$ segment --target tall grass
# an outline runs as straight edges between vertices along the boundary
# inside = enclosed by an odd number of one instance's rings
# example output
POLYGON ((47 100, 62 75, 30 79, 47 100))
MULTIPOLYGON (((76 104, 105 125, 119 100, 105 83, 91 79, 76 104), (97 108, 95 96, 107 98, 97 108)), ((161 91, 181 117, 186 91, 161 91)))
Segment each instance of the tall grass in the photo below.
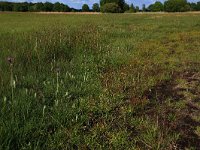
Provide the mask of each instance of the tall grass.
POLYGON ((174 73, 185 69, 193 62, 198 62, 199 46, 198 16, 185 16, 157 15, 157 18, 151 15, 80 15, 80 16, 25 14, 19 14, 0 14, 0 18, 3 22, 0 31, 0 105, 1 111, 0 116, 1 120, 0 125, 0 149, 112 149, 167 149, 176 145, 176 142, 179 138, 179 134, 169 128, 163 128, 158 122, 158 116, 149 116, 146 112, 149 106, 154 105, 155 111, 159 113, 161 107, 159 104, 159 99, 148 99, 145 94, 158 84, 171 79, 174 73), (13 58, 14 62, 8 63, 6 58, 13 58), (178 22, 181 27, 175 26, 178 22), (191 19, 194 22, 188 23, 191 19))

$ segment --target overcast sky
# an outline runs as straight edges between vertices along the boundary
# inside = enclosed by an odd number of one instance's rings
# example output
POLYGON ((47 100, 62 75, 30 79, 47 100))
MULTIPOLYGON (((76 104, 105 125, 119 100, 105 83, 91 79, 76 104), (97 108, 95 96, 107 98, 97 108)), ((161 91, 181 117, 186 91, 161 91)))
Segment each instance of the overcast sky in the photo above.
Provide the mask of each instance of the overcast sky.
MULTIPOLYGON (((99 0, 9 0, 7 1, 17 2, 26 2, 24 1, 31 2, 44 2, 48 1, 54 3, 58 1, 62 3, 66 4, 71 7, 77 8, 77 9, 81 8, 83 4, 88 4, 91 8, 92 4, 97 3, 99 3, 99 0)), ((125 0, 126 2, 130 4, 131 3, 132 3, 137 6, 140 6, 141 8, 142 4, 146 4, 148 7, 148 5, 153 3, 158 0, 125 0)), ((188 0, 191 2, 195 2, 200 1, 200 0, 188 0)), ((165 0, 159 0, 162 2, 165 0)), ((5 1, 7 0, 0 0, 1 1, 5 1)))

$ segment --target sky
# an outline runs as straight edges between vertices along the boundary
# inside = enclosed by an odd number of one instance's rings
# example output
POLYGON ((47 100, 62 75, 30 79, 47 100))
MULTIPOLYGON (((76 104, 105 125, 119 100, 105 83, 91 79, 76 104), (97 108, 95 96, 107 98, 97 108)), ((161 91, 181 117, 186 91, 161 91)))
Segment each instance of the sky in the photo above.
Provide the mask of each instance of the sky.
MULTIPOLYGON (((80 9, 81 8, 83 4, 88 4, 90 8, 91 8, 94 3, 99 3, 99 0, 9 0, 7 1, 15 2, 26 2, 24 1, 29 2, 46 2, 46 1, 54 3, 58 1, 59 2, 66 4, 71 7, 78 9, 80 9)), ((144 3, 147 6, 155 2, 155 1, 159 1, 157 0, 124 0, 129 4, 133 3, 135 6, 139 6, 140 8, 144 3)), ((200 0, 189 0, 187 1, 194 2, 200 1, 200 0)), ((158 0, 162 2, 165 0, 158 0)), ((0 0, 1 1, 5 1, 7 0, 0 0)))

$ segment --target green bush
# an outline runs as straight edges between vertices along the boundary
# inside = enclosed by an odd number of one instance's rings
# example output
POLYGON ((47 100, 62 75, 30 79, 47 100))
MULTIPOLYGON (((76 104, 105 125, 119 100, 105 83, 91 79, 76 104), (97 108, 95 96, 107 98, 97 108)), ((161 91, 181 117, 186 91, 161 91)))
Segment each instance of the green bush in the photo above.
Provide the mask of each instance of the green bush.
POLYGON ((108 3, 104 4, 101 8, 101 12, 106 13, 120 13, 121 11, 120 7, 115 3, 108 3))
POLYGON ((109 3, 113 3, 117 4, 120 9, 120 12, 123 12, 127 10, 124 10, 125 4, 126 6, 125 0, 100 0, 100 5, 102 8, 105 4, 109 3))
POLYGON ((167 0, 166 2, 165 0, 164 6, 164 10, 168 12, 182 12, 189 11, 190 9, 190 7, 187 1, 188 0, 167 0))
POLYGON ((164 5, 160 2, 158 1, 148 7, 149 11, 156 12, 163 11, 164 9, 164 5))

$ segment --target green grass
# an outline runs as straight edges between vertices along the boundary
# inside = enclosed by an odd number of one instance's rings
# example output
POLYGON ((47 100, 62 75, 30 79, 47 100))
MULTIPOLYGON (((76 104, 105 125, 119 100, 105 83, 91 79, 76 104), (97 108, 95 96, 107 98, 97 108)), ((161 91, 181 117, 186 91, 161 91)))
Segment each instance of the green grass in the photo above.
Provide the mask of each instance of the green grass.
POLYGON ((149 98, 146 94, 161 84, 172 80, 175 74, 187 71, 199 71, 200 55, 200 19, 198 14, 135 14, 111 14, 89 15, 78 15, 19 13, 0 13, 0 113, 0 149, 125 149, 169 149, 175 147, 181 139, 181 132, 173 128, 179 115, 174 114, 172 110, 182 108, 184 104, 163 96, 165 101, 161 102, 157 96, 149 98), (14 58, 13 64, 7 61, 8 57, 14 58))

